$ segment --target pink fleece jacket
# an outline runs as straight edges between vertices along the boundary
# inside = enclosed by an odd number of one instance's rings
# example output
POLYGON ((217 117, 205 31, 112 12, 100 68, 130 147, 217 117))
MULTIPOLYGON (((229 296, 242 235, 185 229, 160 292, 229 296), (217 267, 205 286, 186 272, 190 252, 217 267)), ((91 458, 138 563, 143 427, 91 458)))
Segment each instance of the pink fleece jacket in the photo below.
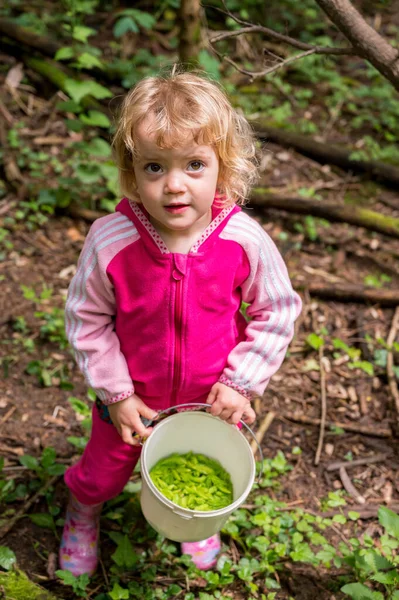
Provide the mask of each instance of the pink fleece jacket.
POLYGON ((188 254, 171 253, 148 219, 148 215, 142 206, 124 198, 118 205, 115 213, 99 219, 91 227, 79 260, 77 271, 70 285, 66 307, 66 324, 68 338, 74 350, 78 364, 88 383, 105 405, 125 399, 134 392, 155 409, 162 409, 180 402, 181 398, 188 402, 208 393, 214 383, 220 381, 248 397, 262 394, 270 378, 281 365, 294 330, 293 325, 301 309, 300 297, 293 290, 283 261, 275 245, 260 225, 235 206, 219 209, 213 207, 213 220, 188 254), (247 313, 251 320, 247 323, 240 311, 242 301, 249 303, 247 313))

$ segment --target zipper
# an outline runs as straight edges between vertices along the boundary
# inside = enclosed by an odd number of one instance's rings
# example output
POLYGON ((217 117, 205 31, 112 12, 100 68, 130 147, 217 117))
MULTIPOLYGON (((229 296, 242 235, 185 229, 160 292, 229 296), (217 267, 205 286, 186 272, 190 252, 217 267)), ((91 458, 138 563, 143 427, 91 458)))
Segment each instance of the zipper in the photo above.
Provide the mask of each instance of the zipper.
POLYGON ((181 374, 182 344, 182 310, 183 304, 182 300, 183 282, 183 274, 178 273, 179 279, 177 279, 177 274, 174 273, 174 278, 176 282, 175 303, 174 321, 175 331, 174 356, 173 384, 172 387, 172 405, 176 405, 177 401, 177 395, 180 382, 181 374))

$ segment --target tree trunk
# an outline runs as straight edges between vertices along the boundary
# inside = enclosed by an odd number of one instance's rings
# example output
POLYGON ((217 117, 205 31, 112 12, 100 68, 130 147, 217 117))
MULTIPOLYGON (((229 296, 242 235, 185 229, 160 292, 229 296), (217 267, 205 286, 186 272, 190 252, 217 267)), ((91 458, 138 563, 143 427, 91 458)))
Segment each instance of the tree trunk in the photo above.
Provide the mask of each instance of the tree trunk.
POLYGON ((292 213, 311 215, 326 219, 335 222, 344 222, 353 225, 363 227, 369 230, 378 232, 392 237, 399 238, 399 219, 381 214, 375 211, 363 208, 343 205, 337 205, 325 202, 293 197, 282 197, 270 195, 263 193, 261 189, 257 188, 252 192, 250 200, 250 205, 268 208, 274 208, 292 213))
POLYGON ((399 51, 393 47, 369 25, 349 0, 315 0, 320 7, 341 32, 350 42, 360 55, 367 59, 380 73, 390 81, 397 90, 399 90, 399 51))
POLYGON ((355 160, 350 158, 351 151, 330 144, 318 142, 307 136, 271 127, 263 123, 259 119, 252 124, 258 137, 263 140, 276 143, 283 146, 292 148, 304 155, 322 164, 333 164, 343 169, 357 173, 362 173, 396 189, 399 187, 399 169, 394 166, 389 165, 379 161, 355 160))
POLYGON ((179 15, 180 32, 179 37, 179 61, 186 66, 191 66, 198 65, 198 57, 200 49, 201 37, 201 23, 200 14, 201 6, 199 0, 181 0, 179 15))

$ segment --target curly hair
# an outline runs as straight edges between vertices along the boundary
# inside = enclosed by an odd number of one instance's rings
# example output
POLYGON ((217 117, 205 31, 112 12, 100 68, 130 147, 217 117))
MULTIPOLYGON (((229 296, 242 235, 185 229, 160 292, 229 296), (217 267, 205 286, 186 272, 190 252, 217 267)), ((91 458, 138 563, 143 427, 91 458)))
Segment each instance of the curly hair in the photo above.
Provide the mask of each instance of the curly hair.
POLYGON ((135 197, 135 179, 133 164, 137 151, 135 140, 135 132, 138 125, 151 113, 155 118, 151 133, 155 133, 157 145, 162 148, 175 148, 187 142, 188 136, 193 136, 195 142, 199 144, 212 145, 219 159, 219 173, 217 191, 220 205, 224 206, 234 203, 243 204, 257 178, 257 165, 253 132, 247 120, 235 110, 219 85, 200 74, 189 72, 177 72, 175 68, 170 74, 154 76, 143 79, 130 90, 123 101, 118 125, 113 142, 114 153, 119 172, 120 191, 129 198, 135 197))

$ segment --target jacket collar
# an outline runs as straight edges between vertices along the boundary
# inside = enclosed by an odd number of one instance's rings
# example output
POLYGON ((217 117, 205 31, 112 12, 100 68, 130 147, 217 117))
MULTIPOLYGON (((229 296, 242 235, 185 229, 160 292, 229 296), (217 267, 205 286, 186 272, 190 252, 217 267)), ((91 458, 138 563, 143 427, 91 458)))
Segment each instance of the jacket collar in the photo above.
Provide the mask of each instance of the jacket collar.
MULTIPOLYGON (((163 240, 150 221, 148 213, 142 205, 131 200, 125 197, 116 205, 116 210, 129 218, 135 225, 141 237, 145 243, 149 243, 152 248, 156 247, 161 254, 171 254, 163 240)), ((212 244, 214 240, 225 226, 232 215, 241 210, 238 206, 234 204, 225 208, 221 208, 217 206, 218 197, 216 195, 212 208, 212 221, 203 232, 200 237, 190 250, 189 254, 197 254, 205 250, 205 246, 212 244)))

